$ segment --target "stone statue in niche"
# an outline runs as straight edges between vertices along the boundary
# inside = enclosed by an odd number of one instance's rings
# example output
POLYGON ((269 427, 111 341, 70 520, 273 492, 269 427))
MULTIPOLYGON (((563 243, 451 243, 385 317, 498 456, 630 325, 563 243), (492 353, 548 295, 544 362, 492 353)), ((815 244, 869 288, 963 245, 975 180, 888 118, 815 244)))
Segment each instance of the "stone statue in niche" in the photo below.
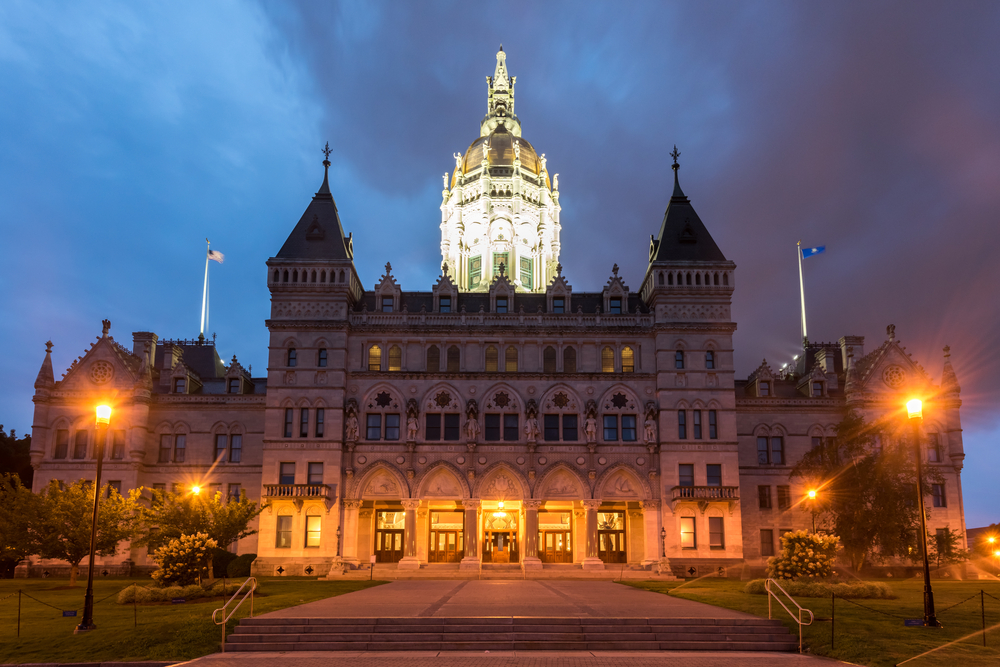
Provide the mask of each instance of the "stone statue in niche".
POLYGON ((407 420, 407 441, 412 443, 416 439, 418 432, 419 428, 418 421, 415 416, 410 415, 407 420))
POLYGON ((585 423, 585 434, 587 443, 593 443, 596 441, 597 429, 597 419, 589 415, 585 423))
POLYGON ((536 418, 532 417, 526 420, 524 429, 527 440, 530 443, 535 443, 537 438, 540 433, 538 423, 536 418))
POLYGON ((655 443, 656 439, 656 423, 651 415, 648 414, 644 422, 645 440, 646 443, 655 443))
POLYGON ((345 440, 352 443, 357 441, 359 434, 359 425, 357 417, 354 413, 349 413, 349 414, 345 423, 345 440))
POLYGON ((479 436, 481 430, 477 418, 472 417, 466 421, 465 428, 467 440, 471 443, 475 443, 479 436))

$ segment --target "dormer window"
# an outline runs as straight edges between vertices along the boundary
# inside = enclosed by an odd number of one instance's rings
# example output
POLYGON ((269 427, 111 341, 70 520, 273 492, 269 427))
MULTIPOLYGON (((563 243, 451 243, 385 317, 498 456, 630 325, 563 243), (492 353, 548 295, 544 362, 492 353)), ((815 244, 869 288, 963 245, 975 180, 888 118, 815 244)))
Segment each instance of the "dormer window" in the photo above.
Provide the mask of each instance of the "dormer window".
POLYGON ((328 359, 328 352, 326 348, 322 348, 318 350, 317 365, 319 367, 327 367, 328 359))
POLYGON ((710 370, 715 368, 715 364, 714 353, 713 351, 707 351, 705 357, 705 367, 710 370))
POLYGON ((237 378, 231 378, 228 382, 228 393, 233 394, 240 394, 240 380, 237 378))
POLYGON ((295 367, 297 364, 297 350, 294 348, 289 348, 287 354, 287 367, 295 367))
POLYGON ((823 397, 823 382, 812 382, 812 397, 823 397))
POLYGON ((439 300, 439 312, 444 313, 451 313, 451 296, 442 296, 439 300))
POLYGON ((561 314, 565 313, 565 297, 553 297, 553 307, 552 312, 557 314, 561 314))
POLYGON ((759 390, 758 394, 762 397, 766 397, 770 395, 770 382, 759 382, 759 390))
POLYGON ((186 378, 178 378, 174 380, 174 393, 184 394, 186 390, 186 378))
POLYGON ((622 314, 622 301, 620 297, 613 297, 609 299, 609 314, 622 314))
POLYGON ((496 313, 508 313, 508 298, 505 296, 498 296, 496 299, 496 313))
POLYGON ((388 296, 384 296, 382 299, 382 312, 393 312, 393 297, 388 296))

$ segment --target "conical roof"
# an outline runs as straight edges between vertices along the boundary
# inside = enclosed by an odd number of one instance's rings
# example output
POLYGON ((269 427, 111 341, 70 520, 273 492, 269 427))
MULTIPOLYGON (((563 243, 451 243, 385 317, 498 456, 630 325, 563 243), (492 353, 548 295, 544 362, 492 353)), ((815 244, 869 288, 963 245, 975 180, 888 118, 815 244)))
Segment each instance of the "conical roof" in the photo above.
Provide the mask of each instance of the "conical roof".
POLYGON ((673 167, 675 179, 673 192, 667 207, 658 237, 652 241, 650 252, 650 262, 689 261, 723 262, 728 261, 680 188, 678 175, 679 165, 676 160, 678 154, 675 146, 673 167))
POLYGON ((324 180, 320 188, 277 254, 276 259, 343 260, 353 260, 353 252, 351 241, 345 235, 328 182, 328 170, 331 163, 324 159, 324 180))

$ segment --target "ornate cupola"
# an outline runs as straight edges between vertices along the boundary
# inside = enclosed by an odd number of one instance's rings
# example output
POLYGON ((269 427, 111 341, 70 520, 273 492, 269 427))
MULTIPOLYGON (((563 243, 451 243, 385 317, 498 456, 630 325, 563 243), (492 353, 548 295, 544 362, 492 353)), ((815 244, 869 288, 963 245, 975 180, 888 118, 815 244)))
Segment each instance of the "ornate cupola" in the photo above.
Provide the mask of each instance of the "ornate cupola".
POLYGON ((680 187, 679 180, 679 152, 675 146, 672 153, 674 178, 673 190, 657 237, 650 237, 649 264, 641 290, 643 301, 655 312, 657 321, 700 321, 729 322, 731 318, 731 299, 734 287, 734 273, 736 265, 725 257, 680 187))
POLYGON ((560 211, 557 174, 550 180, 544 153, 539 155, 531 144, 522 137, 520 121, 514 113, 514 86, 516 79, 508 74, 505 51, 500 47, 494 75, 488 78, 487 113, 480 125, 480 134, 463 153, 454 153, 455 166, 451 176, 445 173, 442 194, 441 250, 443 263, 452 282, 459 290, 487 292, 501 265, 506 266, 508 278, 517 291, 543 293, 556 273, 560 249, 560 211))
POLYGON ((272 296, 272 320, 293 319, 345 319, 351 306, 362 297, 363 289, 353 263, 353 244, 351 235, 345 235, 329 185, 330 149, 328 143, 324 149, 324 178, 320 188, 276 255, 267 261, 269 286, 272 296))

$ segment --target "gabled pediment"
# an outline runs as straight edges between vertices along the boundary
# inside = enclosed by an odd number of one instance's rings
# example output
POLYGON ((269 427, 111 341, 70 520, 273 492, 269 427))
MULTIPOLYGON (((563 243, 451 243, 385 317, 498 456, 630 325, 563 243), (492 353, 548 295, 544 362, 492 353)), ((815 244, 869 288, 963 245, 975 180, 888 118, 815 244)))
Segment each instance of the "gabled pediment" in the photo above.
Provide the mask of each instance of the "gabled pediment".
POLYGON ((385 266, 385 273, 375 287, 374 291, 376 295, 376 310, 383 312, 396 312, 400 310, 401 289, 392 274, 392 270, 391 263, 387 262, 385 266))
POLYGON ((73 362, 64 374, 60 383, 60 389, 78 391, 101 391, 110 389, 121 390, 131 389, 139 378, 139 371, 142 363, 140 359, 119 345, 109 335, 98 339, 92 346, 73 362))
POLYGON ((858 379, 861 391, 873 393, 894 393, 904 391, 911 387, 924 385, 930 380, 923 368, 910 357, 893 337, 857 362, 858 379))
POLYGON ((627 303, 629 291, 627 286, 619 275, 619 267, 615 263, 612 268, 612 274, 602 292, 603 298, 603 312, 608 313, 612 311, 611 302, 612 298, 619 299, 620 312, 624 313, 628 312, 628 305, 627 303))
POLYGON ((562 264, 556 264, 556 274, 546 288, 547 305, 547 309, 549 313, 555 312, 553 298, 563 298, 563 313, 571 313, 571 302, 572 288, 566 279, 562 274, 562 264))

